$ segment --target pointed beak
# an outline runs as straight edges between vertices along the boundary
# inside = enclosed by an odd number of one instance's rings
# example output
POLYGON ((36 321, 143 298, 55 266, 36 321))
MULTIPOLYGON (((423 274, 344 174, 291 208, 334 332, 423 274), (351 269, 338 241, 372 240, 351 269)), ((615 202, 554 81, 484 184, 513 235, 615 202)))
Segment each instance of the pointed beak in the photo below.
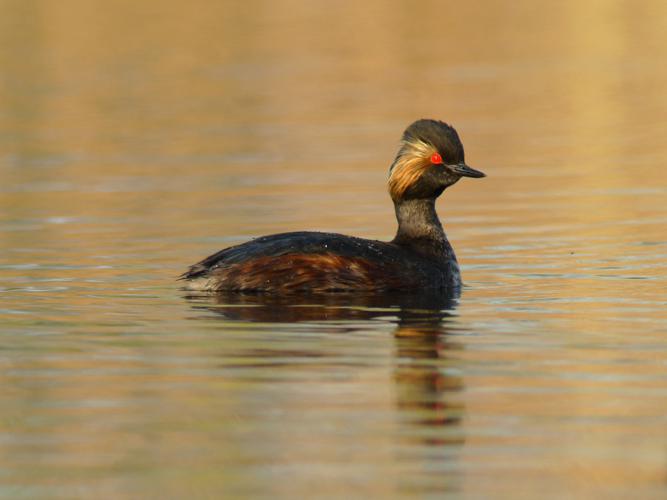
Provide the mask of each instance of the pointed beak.
POLYGON ((447 168, 461 176, 476 178, 480 178, 485 177, 484 173, 478 170, 472 168, 463 163, 452 165, 446 165, 447 168))

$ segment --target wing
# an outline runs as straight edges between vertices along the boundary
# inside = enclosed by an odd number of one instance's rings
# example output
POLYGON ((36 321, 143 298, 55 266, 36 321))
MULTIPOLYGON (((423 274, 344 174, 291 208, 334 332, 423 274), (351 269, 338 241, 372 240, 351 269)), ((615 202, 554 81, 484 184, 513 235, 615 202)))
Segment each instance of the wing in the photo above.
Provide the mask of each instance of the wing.
POLYGON ((217 267, 239 263, 260 257, 279 256, 291 253, 298 253, 319 254, 329 251, 351 255, 364 250, 376 243, 382 245, 383 243, 331 233, 311 232, 290 232, 261 237, 242 244, 227 248, 211 255, 190 267, 187 272, 180 276, 180 279, 191 279, 203 276, 217 267))

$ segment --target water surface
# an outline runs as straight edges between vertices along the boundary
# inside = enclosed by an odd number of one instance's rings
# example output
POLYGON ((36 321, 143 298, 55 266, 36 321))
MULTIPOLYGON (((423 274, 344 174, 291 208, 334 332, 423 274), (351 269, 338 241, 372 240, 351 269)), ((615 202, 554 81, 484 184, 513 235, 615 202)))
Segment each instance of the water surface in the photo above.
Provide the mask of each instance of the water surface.
POLYGON ((667 10, 662 2, 562 2, 549 8, 529 2, 425 3, 418 9, 402 1, 317 3, 141 2, 29 2, 6 0, 0 20, 0 381, 0 498, 401 498, 662 498, 667 484, 667 191, 665 131, 667 72, 664 62, 667 10), (486 180, 463 179, 437 205, 461 263, 466 286, 459 302, 428 296, 337 296, 287 300, 252 297, 191 297, 173 280, 186 266, 220 248, 267 233, 307 229, 390 240, 396 225, 384 182, 403 127, 419 117, 439 117, 456 125, 466 147, 468 163, 488 173, 486 180))

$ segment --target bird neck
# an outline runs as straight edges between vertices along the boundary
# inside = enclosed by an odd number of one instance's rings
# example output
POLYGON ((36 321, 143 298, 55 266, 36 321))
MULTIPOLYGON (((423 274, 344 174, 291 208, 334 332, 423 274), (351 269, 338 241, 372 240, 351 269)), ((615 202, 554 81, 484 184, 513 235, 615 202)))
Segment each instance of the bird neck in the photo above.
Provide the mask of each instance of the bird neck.
POLYGON ((427 256, 441 256, 451 250, 445 234, 435 209, 435 198, 422 199, 395 200, 394 203, 398 226, 397 234, 392 243, 407 247, 427 256))

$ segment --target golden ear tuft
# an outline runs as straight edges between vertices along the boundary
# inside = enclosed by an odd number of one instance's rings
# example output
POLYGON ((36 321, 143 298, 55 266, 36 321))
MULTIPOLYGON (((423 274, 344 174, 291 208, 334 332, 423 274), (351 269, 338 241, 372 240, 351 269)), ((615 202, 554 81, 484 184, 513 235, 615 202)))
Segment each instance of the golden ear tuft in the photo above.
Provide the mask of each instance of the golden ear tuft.
POLYGON ((436 149, 431 145, 418 139, 417 140, 403 141, 402 145, 391 169, 388 184, 390 194, 393 200, 401 198, 410 187, 416 183, 423 173, 431 164, 430 158, 437 153, 436 149))

